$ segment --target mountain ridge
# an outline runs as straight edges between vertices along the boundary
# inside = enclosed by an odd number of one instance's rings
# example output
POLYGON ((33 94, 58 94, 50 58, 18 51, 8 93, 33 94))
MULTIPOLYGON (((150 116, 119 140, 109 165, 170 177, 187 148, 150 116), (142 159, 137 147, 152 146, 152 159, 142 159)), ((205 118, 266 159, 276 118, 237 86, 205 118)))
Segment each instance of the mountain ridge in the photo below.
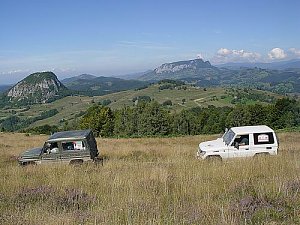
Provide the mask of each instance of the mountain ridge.
POLYGON ((211 65, 209 61, 204 61, 201 59, 191 59, 193 60, 177 61, 178 62, 165 63, 151 71, 151 72, 145 74, 140 77, 139 76, 139 80, 146 80, 150 81, 168 79, 177 79, 186 78, 187 76, 192 77, 198 76, 202 74, 206 74, 211 73, 216 70, 218 70, 217 68, 211 65))
MULTIPOLYGON (((300 69, 288 69, 282 70, 266 69, 255 67, 241 67, 236 69, 223 67, 222 66, 218 67, 212 66, 209 61, 204 62, 201 58, 194 60, 189 60, 163 64, 150 72, 140 77, 139 79, 154 82, 161 80, 167 79, 180 80, 201 87, 224 86, 249 87, 272 91, 282 94, 293 93, 300 93, 300 69)), ((297 66, 298 60, 282 62, 276 64, 277 66, 290 65, 294 62, 297 66)))

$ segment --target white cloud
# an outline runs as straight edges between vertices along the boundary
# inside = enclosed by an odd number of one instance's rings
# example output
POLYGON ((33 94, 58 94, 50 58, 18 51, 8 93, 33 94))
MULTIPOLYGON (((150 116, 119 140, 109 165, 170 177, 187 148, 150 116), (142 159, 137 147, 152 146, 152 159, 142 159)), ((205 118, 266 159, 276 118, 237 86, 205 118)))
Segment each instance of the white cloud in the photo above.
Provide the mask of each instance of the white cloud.
POLYGON ((203 54, 202 53, 198 53, 197 56, 198 59, 204 59, 203 54))
POLYGON ((253 52, 248 52, 242 49, 240 50, 233 50, 224 48, 220 48, 212 59, 213 62, 218 64, 218 63, 237 62, 256 62, 260 60, 261 59, 261 55, 259 53, 253 52))
POLYGON ((283 49, 279 48, 274 48, 268 53, 268 57, 271 59, 284 59, 288 56, 287 55, 284 51, 283 49))
POLYGON ((222 48, 218 50, 217 54, 221 56, 224 56, 232 54, 232 50, 226 49, 227 48, 222 48))
POLYGON ((290 53, 291 51, 292 55, 296 57, 300 57, 300 49, 292 48, 290 48, 289 51, 290 53))

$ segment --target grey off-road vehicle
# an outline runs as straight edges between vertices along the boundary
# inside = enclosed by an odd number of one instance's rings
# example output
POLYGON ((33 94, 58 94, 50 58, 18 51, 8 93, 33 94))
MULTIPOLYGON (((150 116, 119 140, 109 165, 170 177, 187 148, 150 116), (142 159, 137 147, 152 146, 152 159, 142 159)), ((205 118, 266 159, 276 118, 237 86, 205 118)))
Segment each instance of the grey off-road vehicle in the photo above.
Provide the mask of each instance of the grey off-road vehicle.
POLYGON ((20 165, 38 164, 51 163, 57 163, 62 162, 72 164, 82 164, 83 162, 90 161, 98 163, 103 161, 98 157, 99 153, 97 148, 97 144, 94 136, 91 130, 76 130, 74 131, 67 131, 54 133, 45 143, 43 147, 28 150, 23 153, 18 157, 18 161, 20 165))

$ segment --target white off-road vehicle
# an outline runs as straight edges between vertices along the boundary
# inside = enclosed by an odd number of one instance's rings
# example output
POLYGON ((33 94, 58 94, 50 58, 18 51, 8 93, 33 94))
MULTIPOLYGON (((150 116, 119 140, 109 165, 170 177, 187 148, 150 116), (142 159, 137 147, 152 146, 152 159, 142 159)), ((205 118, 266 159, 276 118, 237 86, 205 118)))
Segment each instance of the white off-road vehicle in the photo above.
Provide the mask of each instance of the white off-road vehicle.
POLYGON ((233 158, 250 157, 264 155, 277 155, 278 147, 279 144, 278 139, 274 131, 270 127, 263 125, 259 126, 253 126, 233 127, 225 132, 222 137, 212 141, 203 142, 199 144, 199 148, 197 152, 197 158, 208 159, 224 159, 233 158))

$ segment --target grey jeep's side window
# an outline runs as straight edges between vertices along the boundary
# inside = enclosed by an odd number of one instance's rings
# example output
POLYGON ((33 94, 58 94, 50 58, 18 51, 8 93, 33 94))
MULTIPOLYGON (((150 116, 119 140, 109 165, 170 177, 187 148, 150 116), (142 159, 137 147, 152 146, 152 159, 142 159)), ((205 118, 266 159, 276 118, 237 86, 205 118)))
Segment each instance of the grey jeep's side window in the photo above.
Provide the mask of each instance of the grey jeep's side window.
POLYGON ((71 141, 67 142, 62 142, 62 146, 63 150, 68 150, 66 151, 71 150, 69 151, 76 150, 85 150, 85 143, 82 141, 71 141))
POLYGON ((267 132, 269 133, 256 133, 252 134, 254 135, 254 144, 256 145, 273 144, 274 144, 274 136, 272 132, 267 132))

